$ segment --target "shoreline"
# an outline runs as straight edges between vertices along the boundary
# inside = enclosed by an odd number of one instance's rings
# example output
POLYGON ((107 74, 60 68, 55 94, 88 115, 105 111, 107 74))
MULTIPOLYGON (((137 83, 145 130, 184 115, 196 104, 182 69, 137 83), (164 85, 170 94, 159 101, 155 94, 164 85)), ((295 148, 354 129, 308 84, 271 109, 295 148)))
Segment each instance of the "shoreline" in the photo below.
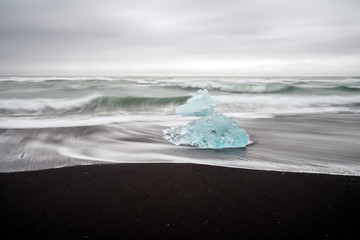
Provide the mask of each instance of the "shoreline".
POLYGON ((192 163, 236 168, 291 172, 321 173, 339 175, 360 176, 359 154, 360 144, 358 140, 360 136, 358 114, 342 115, 327 115, 317 114, 302 116, 285 116, 268 119, 235 119, 247 132, 254 143, 246 148, 236 149, 202 149, 183 146, 179 147, 170 143, 163 138, 162 128, 169 126, 162 123, 144 123, 134 122, 115 124, 75 127, 12 129, 0 129, 0 155, 2 172, 11 172, 47 169, 70 166, 105 163, 192 163))
POLYGON ((146 164, 137 163, 133 164, 114 164, 86 165, 27 172, 0 173, 0 205, 2 209, 0 231, 3 239, 9 239, 39 237, 55 239, 109 239, 146 238, 207 239, 211 238, 224 239, 277 239, 281 238, 302 239, 355 239, 359 237, 357 219, 360 214, 360 177, 320 174, 278 172, 229 168, 203 165, 162 163, 146 164))

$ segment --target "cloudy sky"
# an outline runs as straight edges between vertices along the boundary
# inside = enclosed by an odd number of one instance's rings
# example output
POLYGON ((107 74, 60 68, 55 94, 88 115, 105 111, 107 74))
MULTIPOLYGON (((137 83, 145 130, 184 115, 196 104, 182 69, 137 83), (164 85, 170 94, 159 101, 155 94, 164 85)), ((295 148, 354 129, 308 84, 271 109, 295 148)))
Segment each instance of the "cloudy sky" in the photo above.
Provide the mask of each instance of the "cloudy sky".
POLYGON ((0 0, 0 75, 179 75, 314 75, 344 75, 349 76, 360 75, 360 0, 354 0, 188 0, 55 0, 0 0))

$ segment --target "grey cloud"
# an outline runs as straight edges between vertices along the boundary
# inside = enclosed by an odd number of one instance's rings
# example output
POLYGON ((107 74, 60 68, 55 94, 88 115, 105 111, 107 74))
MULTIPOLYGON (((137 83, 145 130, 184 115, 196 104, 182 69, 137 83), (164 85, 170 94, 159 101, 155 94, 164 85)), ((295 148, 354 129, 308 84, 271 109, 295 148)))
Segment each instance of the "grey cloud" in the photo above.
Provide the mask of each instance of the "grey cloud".
MULTIPOLYGON (((134 64, 158 65, 169 60, 175 64, 192 61, 215 61, 219 59, 261 59, 285 60, 298 58, 311 60, 330 57, 335 58, 358 57, 360 53, 360 46, 358 42, 360 31, 359 1, 314 0, 294 1, 242 0, 204 1, 177 0, 171 1, 166 0, 146 1, 135 0, 129 1, 91 1, 80 0, 76 1, 32 0, 0 0, 0 73, 6 74, 18 64, 44 71, 41 67, 52 65, 59 70, 67 64, 86 66, 90 64, 99 66, 130 62, 134 64)), ((87 71, 85 66, 81 71, 87 71)), ((17 71, 22 71, 16 66, 17 71)))

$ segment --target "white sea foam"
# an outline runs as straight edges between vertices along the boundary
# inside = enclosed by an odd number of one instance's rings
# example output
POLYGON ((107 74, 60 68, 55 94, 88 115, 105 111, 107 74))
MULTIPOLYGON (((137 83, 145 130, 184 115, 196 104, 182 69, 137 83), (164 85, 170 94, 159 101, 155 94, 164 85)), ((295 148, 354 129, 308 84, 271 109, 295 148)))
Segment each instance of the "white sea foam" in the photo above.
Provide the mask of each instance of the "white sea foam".
POLYGON ((165 126, 169 126, 172 124, 182 124, 187 121, 197 119, 195 118, 182 118, 176 115, 142 115, 128 115, 94 116, 89 115, 77 116, 70 116, 62 118, 48 118, 26 117, 20 117, 14 118, 10 117, 4 118, 0 121, 0 128, 12 129, 25 128, 43 128, 66 127, 87 126, 102 125, 112 123, 125 123, 138 122, 139 124, 143 122, 158 124, 161 124, 165 126))
POLYGON ((261 93, 276 92, 282 90, 286 88, 286 86, 282 85, 269 85, 257 83, 257 84, 251 83, 253 84, 244 85, 234 84, 229 84, 213 82, 201 81, 203 82, 190 82, 182 83, 180 86, 183 88, 195 88, 213 90, 219 90, 224 92, 235 93, 261 93))
POLYGON ((220 112, 235 113, 247 113, 272 114, 297 113, 318 112, 318 113, 335 112, 341 112, 345 111, 354 112, 359 112, 360 109, 351 107, 352 104, 356 104, 360 102, 360 96, 310 96, 301 98, 296 96, 255 96, 242 94, 244 95, 226 96, 213 96, 214 101, 217 103, 217 108, 220 112))
MULTIPOLYGON (((259 170, 278 171, 285 172, 317 173, 339 175, 349 175, 360 176, 360 164, 318 162, 315 164, 311 161, 304 160, 296 162, 289 161, 284 158, 282 162, 253 159, 245 159, 240 157, 236 160, 190 158, 191 157, 179 156, 166 154, 159 152, 165 150, 170 151, 175 149, 174 147, 162 146, 160 150, 158 144, 141 143, 136 147, 125 144, 121 144, 122 148, 114 152, 113 146, 100 146, 84 145, 80 142, 81 146, 87 146, 87 149, 82 148, 82 149, 70 147, 70 146, 55 149, 61 154, 68 157, 99 162, 110 163, 186 163, 206 165, 235 168, 259 170), (90 154, 89 153, 89 147, 93 147, 90 154)), ((74 144, 80 144, 78 142, 74 144)))

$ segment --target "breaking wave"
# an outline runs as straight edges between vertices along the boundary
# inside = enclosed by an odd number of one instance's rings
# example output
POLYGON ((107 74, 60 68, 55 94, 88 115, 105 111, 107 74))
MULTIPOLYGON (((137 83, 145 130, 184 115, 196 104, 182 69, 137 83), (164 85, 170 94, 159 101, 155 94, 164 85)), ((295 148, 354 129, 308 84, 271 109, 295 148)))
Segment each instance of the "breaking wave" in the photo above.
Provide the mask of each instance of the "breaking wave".
POLYGON ((192 83, 186 83, 178 85, 166 85, 163 87, 174 88, 178 88, 196 91, 196 90, 201 89, 205 89, 222 92, 233 93, 240 93, 271 94, 275 93, 290 94, 296 93, 297 94, 309 94, 307 93, 316 94, 327 94, 333 92, 341 93, 342 92, 360 92, 360 88, 356 87, 343 86, 329 87, 302 87, 290 85, 274 84, 234 84, 230 85, 213 83, 208 82, 196 82, 192 83))
POLYGON ((70 114, 75 113, 79 114, 83 113, 106 112, 113 112, 117 110, 135 111, 138 110, 144 111, 166 107, 171 107, 175 105, 179 105, 185 103, 190 96, 167 97, 163 98, 145 97, 137 97, 99 96, 92 96, 80 99, 34 99, 30 100, 24 99, 13 99, 0 101, 0 114, 22 115, 26 114, 30 115, 45 114, 70 114))

